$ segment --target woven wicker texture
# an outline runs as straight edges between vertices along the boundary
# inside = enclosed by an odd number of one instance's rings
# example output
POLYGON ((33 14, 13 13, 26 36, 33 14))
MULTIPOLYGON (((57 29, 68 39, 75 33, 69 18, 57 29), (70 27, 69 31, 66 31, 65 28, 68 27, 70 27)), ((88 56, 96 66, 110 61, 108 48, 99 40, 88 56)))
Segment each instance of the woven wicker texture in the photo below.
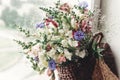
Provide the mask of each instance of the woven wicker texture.
POLYGON ((78 64, 71 63, 65 66, 60 66, 58 69, 60 80, 81 80, 80 77, 80 71, 77 65, 78 64))
POLYGON ((93 73, 92 80, 119 80, 117 77, 110 69, 106 64, 103 59, 98 60, 97 58, 95 68, 93 73))

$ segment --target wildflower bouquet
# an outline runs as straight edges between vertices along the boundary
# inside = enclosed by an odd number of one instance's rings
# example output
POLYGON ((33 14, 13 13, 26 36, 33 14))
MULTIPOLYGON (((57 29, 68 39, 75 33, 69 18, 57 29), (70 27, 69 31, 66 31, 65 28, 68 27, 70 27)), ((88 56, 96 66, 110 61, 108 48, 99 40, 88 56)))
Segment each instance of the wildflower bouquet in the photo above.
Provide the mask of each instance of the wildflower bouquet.
MULTIPOLYGON (((88 55, 87 51, 86 47, 87 48, 93 35, 92 33, 92 29, 93 25, 92 26, 93 14, 91 10, 87 9, 88 5, 87 2, 84 1, 78 4, 79 5, 74 5, 74 7, 70 7, 67 3, 61 4, 59 0, 55 5, 55 9, 54 7, 46 8, 40 7, 40 9, 46 12, 46 17, 40 22, 36 24, 36 30, 33 35, 30 31, 28 31, 22 28, 19 28, 21 32, 25 33, 26 37, 29 38, 30 38, 30 42, 26 42, 18 41, 16 39, 16 42, 23 46, 24 52, 27 56, 28 60, 29 58, 30 60, 33 65, 33 69, 36 70, 41 73, 44 72, 45 69, 48 69, 48 75, 51 75, 54 71, 56 69, 60 68, 61 66, 63 67, 67 65, 73 66, 69 64, 72 63, 79 63, 79 59, 81 59, 88 55), (32 40, 31 38, 32 36, 32 40)), ((66 80, 77 80, 75 79, 65 79, 66 80)), ((65 80, 63 79, 61 79, 61 80, 65 80)))

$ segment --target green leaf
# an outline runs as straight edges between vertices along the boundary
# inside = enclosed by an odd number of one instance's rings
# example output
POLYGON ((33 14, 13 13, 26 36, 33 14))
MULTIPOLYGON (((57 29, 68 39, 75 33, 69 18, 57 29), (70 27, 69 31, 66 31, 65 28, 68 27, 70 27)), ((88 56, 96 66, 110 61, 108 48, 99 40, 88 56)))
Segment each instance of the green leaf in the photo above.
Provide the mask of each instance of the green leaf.
POLYGON ((60 46, 61 45, 61 41, 64 39, 61 38, 57 40, 53 40, 53 42, 52 40, 53 44, 56 44, 60 46))
POLYGON ((103 51, 105 50, 101 48, 98 48, 97 51, 99 54, 103 51))
POLYGON ((100 48, 96 42, 93 42, 92 47, 94 56, 97 58, 100 58, 104 56, 100 53, 105 49, 100 48))
POLYGON ((22 28, 23 27, 19 27, 19 31, 24 33, 26 37, 30 37, 30 31, 22 28))
POLYGON ((41 74, 45 71, 46 67, 42 67, 44 68, 40 69, 39 73, 41 74))
POLYGON ((93 50, 97 50, 97 46, 96 42, 93 42, 92 47, 93 50))
POLYGON ((76 49, 77 48, 70 46, 68 43, 68 48, 67 48, 69 52, 73 52, 74 53, 76 49))

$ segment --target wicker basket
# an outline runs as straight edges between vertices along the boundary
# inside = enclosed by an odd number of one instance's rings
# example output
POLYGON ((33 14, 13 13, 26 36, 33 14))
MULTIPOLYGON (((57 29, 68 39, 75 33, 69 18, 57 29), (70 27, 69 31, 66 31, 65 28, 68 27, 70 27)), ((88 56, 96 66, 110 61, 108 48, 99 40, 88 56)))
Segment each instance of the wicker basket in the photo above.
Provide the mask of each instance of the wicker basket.
POLYGON ((86 57, 85 59, 81 60, 80 59, 80 63, 74 62, 72 62, 64 66, 59 66, 58 71, 60 79, 61 80, 92 80, 92 75, 94 68, 95 62, 95 58, 91 58, 90 56, 90 58, 86 57))
POLYGON ((107 55, 108 56, 106 56, 104 56, 105 60, 99 61, 97 60, 93 57, 89 55, 89 56, 85 58, 81 61, 81 65, 77 64, 79 63, 74 63, 74 62, 64 66, 60 66, 58 69, 58 73, 59 73, 60 80, 120 80, 116 77, 118 77, 118 73, 114 71, 118 70, 117 69, 115 63, 113 59, 113 55, 112 57, 107 55), (107 61, 109 59, 109 62, 108 62, 107 61), (106 60, 106 57, 107 57, 107 60, 106 60), (106 62, 107 62, 107 65, 106 63, 106 62))
POLYGON ((77 66, 79 65, 72 63, 69 64, 64 66, 60 66, 58 69, 58 73, 59 73, 60 80, 81 80, 80 75, 80 67, 77 66))
POLYGON ((93 73, 92 80, 119 80, 117 77, 110 69, 106 64, 103 59, 97 59, 96 62, 95 68, 93 73))
MULTIPOLYGON (((79 58, 78 62, 71 62, 68 64, 63 66, 59 66, 58 71, 60 79, 61 80, 120 80, 116 77, 118 77, 118 74, 115 62, 114 56, 108 44, 105 47, 105 42, 104 44, 100 43, 101 41, 101 39, 99 40, 100 46, 101 47, 105 49, 102 53, 103 54, 103 58, 102 60, 98 60, 92 55, 92 51, 91 48, 92 42, 90 44, 87 49, 88 52, 88 56, 84 57, 86 58, 80 59, 79 58)), ((102 35, 102 33, 99 33, 94 36, 97 36, 102 35)), ((92 41, 94 40, 95 37, 94 37, 92 41)))
MULTIPOLYGON (((110 51, 111 51, 110 46, 109 48, 110 50, 108 51, 106 50, 101 52, 104 52, 102 53, 104 57, 98 58, 96 58, 96 62, 93 73, 92 78, 92 80, 119 80, 117 76, 113 73, 104 60, 107 60, 105 61, 110 62, 108 60, 112 61, 108 58, 111 58, 109 52, 110 51), (106 51, 106 55, 105 53, 106 51)), ((103 34, 101 33, 97 34, 95 37, 94 35, 93 41, 94 41, 98 44, 97 47, 102 47, 100 46, 101 42, 102 38, 103 38, 103 34)), ((101 46, 105 49, 107 48, 105 45, 101 46)), ((113 59, 112 59, 113 61, 115 60, 113 59)), ((112 56, 114 57, 113 54, 112 56)))

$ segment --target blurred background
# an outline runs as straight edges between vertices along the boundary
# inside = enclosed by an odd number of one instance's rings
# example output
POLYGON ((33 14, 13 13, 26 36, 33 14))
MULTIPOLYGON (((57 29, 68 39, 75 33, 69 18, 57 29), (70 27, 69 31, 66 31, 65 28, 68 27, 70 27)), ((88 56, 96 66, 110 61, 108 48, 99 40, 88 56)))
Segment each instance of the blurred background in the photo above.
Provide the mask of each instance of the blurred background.
MULTIPOLYGON (((21 52, 21 48, 12 40, 15 39, 23 39, 19 33, 17 29, 19 27, 15 26, 18 25, 25 28, 33 29, 35 24, 38 22, 40 22, 45 15, 40 9, 39 11, 39 7, 42 6, 44 7, 53 6, 54 4, 57 0, 0 0, 0 80, 48 80, 48 77, 44 74, 40 76, 36 71, 35 73, 26 59, 26 58, 23 54, 19 53, 21 52)), ((78 4, 79 1, 84 1, 82 0, 61 0, 61 2, 67 2, 71 5, 78 4)), ((91 0, 86 0, 89 4, 89 8, 91 8, 91 0)))

